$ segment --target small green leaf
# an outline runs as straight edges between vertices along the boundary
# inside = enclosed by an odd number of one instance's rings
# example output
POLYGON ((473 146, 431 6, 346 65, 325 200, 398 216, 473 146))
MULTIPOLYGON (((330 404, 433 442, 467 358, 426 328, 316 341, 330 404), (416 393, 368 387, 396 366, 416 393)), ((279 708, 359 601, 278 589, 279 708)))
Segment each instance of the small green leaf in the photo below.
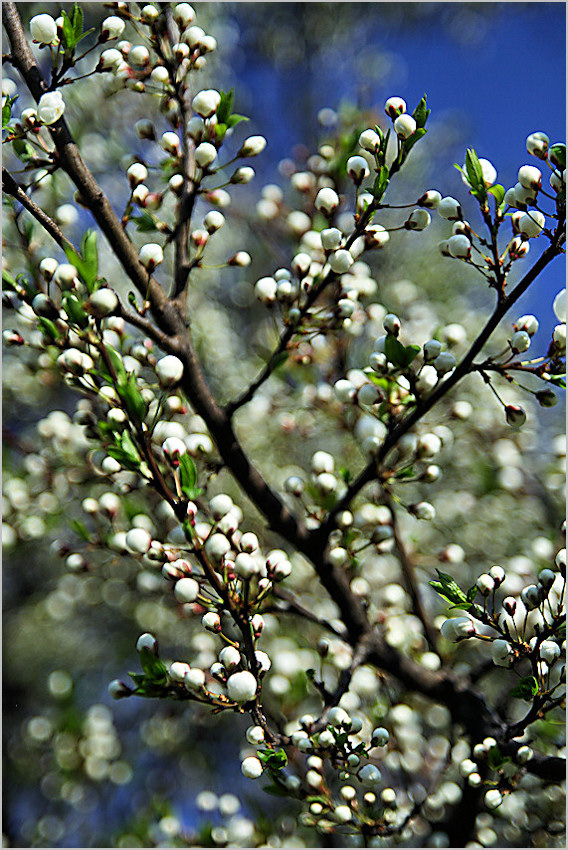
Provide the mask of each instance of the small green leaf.
POLYGON ((63 301, 64 309, 68 316, 70 323, 77 325, 82 329, 86 328, 88 326, 89 318, 83 307, 81 301, 75 296, 65 291, 63 301))
POLYGON ((387 334, 385 341, 385 354, 390 363, 400 368, 404 368, 407 364, 407 359, 405 346, 392 334, 387 334))
POLYGON ((495 199, 496 206, 499 207, 503 203, 505 195, 505 188, 500 184, 495 184, 487 189, 487 193, 492 195, 495 199))
POLYGON ((534 696, 539 693, 538 682, 534 676, 528 676, 522 678, 516 686, 510 690, 510 696, 527 701, 531 701, 534 696))
POLYGON ((220 91, 220 100, 216 112, 217 121, 224 124, 228 124, 228 120, 230 116, 234 97, 234 90, 232 87, 229 92, 220 91))
POLYGON ((406 155, 407 155, 414 146, 428 131, 424 128, 419 128, 410 136, 404 140, 403 145, 403 149, 406 155))
POLYGON ((195 498, 195 492, 197 481, 197 468, 192 458, 187 453, 180 456, 179 471, 180 482, 182 491, 189 499, 195 498))
POLYGON ((373 194, 376 201, 380 201, 384 195, 389 182, 389 170, 385 165, 381 165, 373 185, 373 194))
POLYGON ((76 2, 73 9, 73 20, 72 18, 74 32, 75 42, 76 44, 78 42, 82 34, 83 30, 83 12, 81 8, 76 2))
POLYGON ((431 110, 427 108, 427 95, 424 95, 419 102, 417 106, 412 114, 412 116, 416 122, 417 128, 421 129, 425 127, 426 123, 431 112, 431 110))
POLYGON ((46 318, 40 317, 37 321, 38 327, 44 335, 48 337, 54 341, 57 341, 60 337, 60 333, 55 324, 50 320, 46 318))
POLYGON ((430 586, 445 599, 456 606, 465 603, 469 606, 471 603, 463 591, 451 576, 437 569, 439 581, 429 581, 430 586))
POLYGON ((548 151, 549 159, 552 159, 554 165, 556 163, 556 168, 563 171, 566 167, 566 145, 561 143, 556 143, 551 146, 548 151))
POLYGON ((129 373, 118 382, 118 393, 125 406, 130 417, 136 424, 140 424, 143 420, 146 414, 147 406, 137 386, 136 377, 133 373, 129 373))
POLYGON ((13 97, 7 97, 5 102, 2 108, 2 129, 6 129, 11 119, 12 108, 14 103, 18 98, 18 94, 13 97))
POLYGON ((2 282, 3 286, 10 290, 15 291, 17 288, 17 283, 10 273, 5 270, 2 270, 2 282))
POLYGON ((122 378, 126 381, 126 372, 123 361, 121 356, 109 343, 105 343, 104 346, 108 358, 110 362, 116 378, 119 380, 122 378))
POLYGON ((89 230, 84 235, 81 242, 81 254, 77 253, 71 246, 64 245, 64 251, 70 263, 76 267, 79 276, 86 285, 90 294, 95 290, 98 267, 97 244, 97 235, 95 231, 89 230))
POLYGON ((566 375, 562 374, 549 375, 549 382, 566 390, 566 375))
POLYGON ((257 750, 257 756, 267 769, 274 770, 281 770, 287 765, 288 759, 285 752, 282 748, 276 751, 268 750, 257 750))
POLYGON ((75 519, 71 519, 70 525, 77 533, 80 536, 87 542, 91 542, 91 536, 88 531, 85 525, 81 522, 75 519))
POLYGON ((488 762, 491 769, 495 770, 502 766, 505 760, 502 755, 498 747, 494 745, 489 749, 488 754, 488 762))
POLYGON ((243 121, 247 121, 251 120, 247 117, 236 113, 232 113, 227 120, 227 125, 229 129, 235 126, 239 123, 243 121))
POLYGON ((34 149, 30 143, 23 139, 15 139, 12 144, 14 152, 19 159, 24 163, 28 162, 34 157, 34 149))
POLYGON ((137 230, 140 232, 151 232, 156 230, 156 223, 152 215, 147 210, 142 210, 139 214, 130 218, 131 221, 135 222, 137 230))

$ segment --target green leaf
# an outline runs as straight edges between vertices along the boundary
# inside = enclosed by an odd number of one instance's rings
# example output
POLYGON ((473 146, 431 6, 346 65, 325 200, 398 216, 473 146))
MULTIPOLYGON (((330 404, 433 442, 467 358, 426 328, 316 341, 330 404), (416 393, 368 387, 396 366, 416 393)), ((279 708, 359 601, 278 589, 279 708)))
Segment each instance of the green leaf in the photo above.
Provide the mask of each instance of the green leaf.
POLYGON ((18 94, 13 97, 7 97, 5 102, 2 108, 2 129, 6 129, 11 119, 12 107, 15 102, 18 98, 18 94))
POLYGON ((251 120, 247 117, 236 113, 234 113, 229 116, 227 120, 227 125, 229 129, 235 126, 239 123, 243 121, 247 121, 251 120))
POLYGON ((403 369, 407 368, 421 350, 419 345, 410 345, 406 347, 395 337, 391 334, 388 334, 385 340, 385 353, 388 359, 391 363, 399 368, 403 369))
POLYGON ((230 116, 234 97, 234 90, 232 87, 229 92, 220 91, 220 100, 216 111, 217 121, 221 123, 227 124, 230 116))
POLYGON ((561 143, 556 143, 549 148, 548 152, 549 160, 551 156, 555 163, 557 163, 556 168, 563 171, 566 167, 566 145, 561 143))
POLYGON ((119 381, 122 378, 126 379, 126 372, 121 355, 108 343, 104 343, 104 347, 116 377, 119 381))
POLYGON ((403 145, 403 149, 406 155, 409 153, 412 148, 428 131, 424 128, 417 128, 415 132, 411 136, 404 140, 403 145))
POLYGON ((131 216, 130 220, 135 222, 137 230, 140 232, 151 232, 156 230, 156 223, 152 215, 148 211, 144 210, 135 216, 131 216))
POLYGON ((187 453, 180 456, 179 471, 180 482, 182 491, 189 499, 195 498, 197 479, 197 468, 192 458, 187 453))
POLYGON ((466 159, 465 164, 467 180, 471 188, 471 194, 475 197, 482 203, 486 202, 487 194, 487 187, 486 187, 482 168, 477 155, 474 149, 468 149, 466 152, 466 159))
POLYGON ((417 106, 412 114, 412 116, 416 122, 417 128, 421 129, 425 127, 427 121, 430 114, 431 114, 431 110, 427 108, 427 95, 424 95, 419 102, 417 106))
POLYGON ((476 584, 475 584, 469 588, 466 594, 466 595, 468 602, 473 603, 478 593, 478 588, 476 584))
POLYGON ((505 188, 500 184, 495 184, 487 189, 487 193, 492 195, 495 199, 496 206, 499 207, 503 203, 505 195, 505 188))
POLYGON ((34 155, 34 149, 30 143, 23 139, 15 139, 12 144, 14 152, 19 159, 24 163, 30 161, 34 155))
POLYGON ((68 316, 70 323, 77 325, 82 329, 86 328, 88 325, 89 319, 88 315, 84 309, 80 300, 76 296, 65 291, 63 302, 64 309, 68 316))
POLYGON ((2 272, 2 280, 3 288, 5 287, 10 290, 16 291, 17 287, 17 283, 10 273, 3 269, 2 272))
POLYGON ((72 51, 75 45, 75 38, 74 27, 65 10, 61 10, 61 13, 63 22, 62 26, 64 47, 67 51, 72 51))
POLYGON ((384 195, 389 182, 389 170, 385 165, 381 165, 373 185, 373 194, 376 201, 380 201, 384 195))
POLYGON ((146 414, 146 404, 137 386, 136 377, 133 373, 127 374, 125 372, 125 377, 120 379, 118 383, 118 393, 125 406, 130 417, 136 424, 140 424, 143 420, 146 414))
POLYGON ((282 748, 276 751, 268 750, 263 751, 259 750, 257 752, 257 756, 267 769, 274 770, 281 770, 287 765, 288 759, 285 752, 282 748))
POLYGON ((70 525, 77 533, 80 536, 87 542, 91 542, 91 536, 83 523, 75 519, 71 519, 70 525))
POLYGON ((95 231, 89 230, 84 235, 81 242, 81 254, 77 253, 71 246, 64 245, 64 251, 70 263, 76 267, 79 277, 83 280, 90 294, 94 291, 98 268, 97 241, 97 235, 95 231))
POLYGON ((549 382, 566 390, 566 375, 562 374, 549 375, 549 382))
POLYGON ((79 41, 83 31, 83 12, 81 8, 76 2, 73 9, 73 18, 72 22, 74 31, 75 43, 79 41))
POLYGON ((439 581, 430 581, 429 583, 443 598, 457 606, 463 603, 471 604, 463 591, 451 576, 437 569, 439 581))
POLYGON ((531 701, 534 696, 538 693, 539 689, 537 679, 533 676, 528 676, 522 678, 516 686, 510 690, 510 696, 528 701, 531 701))
POLYGON ((488 761, 490 768, 495 770, 502 766, 505 761, 498 747, 494 745, 489 749, 488 754, 488 761))
POLYGON ((48 337, 54 341, 57 341, 60 337, 60 333, 55 324, 50 320, 46 318, 40 317, 37 321, 38 327, 44 335, 48 337))

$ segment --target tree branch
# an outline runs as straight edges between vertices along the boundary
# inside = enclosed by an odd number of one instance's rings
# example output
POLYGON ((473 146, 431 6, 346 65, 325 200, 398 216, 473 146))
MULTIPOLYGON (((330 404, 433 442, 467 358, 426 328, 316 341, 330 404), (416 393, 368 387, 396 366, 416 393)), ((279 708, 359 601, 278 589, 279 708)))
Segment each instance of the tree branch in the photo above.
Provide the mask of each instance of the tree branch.
POLYGON ((4 166, 2 169, 2 183, 4 191, 15 198, 23 207, 29 211, 32 215, 61 248, 68 247, 77 253, 77 250, 73 244, 62 232, 54 221, 28 196, 24 190, 14 179, 4 166))

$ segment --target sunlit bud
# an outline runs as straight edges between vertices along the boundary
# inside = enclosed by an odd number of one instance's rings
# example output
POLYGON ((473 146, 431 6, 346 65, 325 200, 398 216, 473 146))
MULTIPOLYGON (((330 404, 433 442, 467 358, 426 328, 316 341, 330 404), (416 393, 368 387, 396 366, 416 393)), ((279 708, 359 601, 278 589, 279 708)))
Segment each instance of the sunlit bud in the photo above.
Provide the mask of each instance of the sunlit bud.
POLYGON ((396 336, 399 334, 401 327, 401 323, 399 318, 395 314, 389 313, 384 317, 383 322, 383 327, 387 333, 396 336))
POLYGON ((246 778, 253 779, 259 778, 263 772, 263 768, 262 764, 258 758, 252 756, 244 759, 241 765, 241 771, 246 778))
POLYGON ((565 322, 555 326, 553 330, 553 341, 557 349, 561 351, 566 351, 566 326, 565 322))
POLYGON ((243 251, 239 251, 234 255, 227 261, 229 266, 243 267, 247 267, 251 264, 252 260, 251 255, 243 251))
POLYGON ((103 20, 101 27, 101 41, 105 41, 119 38, 123 33, 125 26, 125 22, 120 18, 116 16, 111 16, 103 20))
POLYGON ((564 573, 566 566, 566 549, 560 549, 555 558, 555 564, 562 573, 564 573))
POLYGON ((524 188, 538 191, 541 187, 542 175, 541 171, 534 166, 526 165, 520 168, 518 172, 518 181, 524 188))
POLYGON ((48 318, 54 320, 59 317, 59 312, 50 298, 45 293, 39 293, 33 298, 32 305, 32 309, 37 316, 48 318))
POLYGON ((190 665, 184 662, 173 662, 169 667, 168 671, 168 675, 171 681, 179 683, 183 682, 186 674, 190 671, 190 665))
POLYGON ((101 287, 90 296, 88 302, 91 314, 99 318, 107 317, 113 314, 116 310, 119 304, 119 300, 117 294, 110 287, 101 287))
POLYGON ((471 243, 467 236, 461 234, 457 234, 450 237, 448 241, 448 250, 451 256, 457 258, 469 258, 471 255, 471 243))
POLYGON ((257 650, 255 652, 255 656, 259 669, 261 675, 266 673, 270 668, 272 663, 267 653, 257 650))
POLYGON ((255 173, 254 169, 248 166, 242 166, 237 168, 231 176, 230 181, 233 184, 239 184, 244 185, 248 183, 255 177, 255 173))
POLYGON ((526 420, 526 414, 520 406, 516 405, 506 405, 505 410, 506 420, 509 425, 516 427, 522 426, 526 420))
POLYGON ((29 25, 33 41, 42 44, 53 44, 58 41, 57 32, 57 25, 55 20, 48 14, 41 14, 31 18, 29 25))
POLYGON ((215 533, 210 536, 207 539, 204 546, 207 557, 216 563, 220 563, 223 557, 231 548, 229 541, 225 535, 220 533, 215 533))
POLYGON ((150 547, 152 542, 152 538, 149 532, 142 528, 132 528, 126 535, 126 546, 129 551, 136 554, 146 554, 150 547))
POLYGON ((565 186, 565 173, 562 178, 557 172, 553 172, 550 176, 549 181, 550 186, 553 191, 557 193, 564 190, 565 186))
POLYGON ((521 183, 517 182, 514 187, 514 197, 510 205, 515 206, 521 210, 525 210, 529 206, 536 204, 536 194, 535 190, 525 188, 521 183))
POLYGON ((164 257, 162 248, 159 244, 153 243, 149 243, 141 247, 139 254, 140 261, 145 268, 150 271, 163 262, 164 257))
POLYGON ((128 53, 128 61, 132 66, 141 68, 147 65, 150 60, 150 54, 148 49, 143 45, 134 45, 128 53))
POLYGON ((561 651, 559 646, 551 640, 545 640, 540 646, 539 650, 540 658, 551 667, 559 656, 561 651))
POLYGON ((424 396, 431 392, 438 382, 438 374, 434 366, 426 365, 421 369, 415 384, 416 391, 422 396, 424 396))
POLYGON ((151 23, 156 20, 159 16, 159 9, 150 4, 144 6, 141 10, 141 16, 142 22, 147 24, 151 23))
POLYGON ((507 614, 511 617, 513 617, 515 613, 517 603, 515 597, 506 597, 503 601, 503 607, 507 614))
POLYGON ((379 372, 384 370, 388 362, 385 354, 375 351, 369 356, 369 365, 374 371, 379 372))
POLYGON ((219 212, 215 210, 211 210, 205 217, 203 222, 209 234, 211 234, 219 230, 225 223, 225 217, 219 212))
POLYGON ((315 482, 319 490, 325 495, 329 494, 335 491, 337 484, 337 479, 333 474, 329 473, 320 473, 316 478, 315 482))
POLYGON ((86 372, 90 372, 94 367, 94 362, 90 356, 74 348, 69 348, 57 358, 57 364, 65 371, 69 372, 74 375, 82 375, 86 372))
POLYGON ((427 228, 431 222, 431 215, 424 209, 414 209, 405 223, 406 230, 421 231, 427 228))
POLYGON ((312 457, 312 471, 317 474, 324 472, 330 473, 334 471, 335 463, 333 456, 327 452, 323 451, 316 451, 312 457))
POLYGON ((241 671, 232 674, 227 681, 227 690, 230 699, 240 703, 245 703, 254 699, 257 689, 257 682, 254 676, 249 671, 241 671))
POLYGON ((213 497, 209 502, 209 507, 214 519, 219 520, 234 508, 234 504, 232 498, 226 494, 222 493, 213 497))
POLYGON ((428 433, 419 437, 416 448, 417 456, 421 458, 432 458, 438 454, 442 447, 442 443, 439 437, 433 433, 428 433))
POLYGON ((267 305, 274 303, 277 293, 277 283, 272 277, 263 277, 256 282, 255 287, 255 293, 257 298, 263 303, 267 305))
POLYGON ((363 784, 367 786, 374 786, 380 783, 382 778, 382 775, 379 769, 375 765, 367 764, 358 772, 358 777, 363 784))
POLYGON ((539 573, 538 580, 539 584, 547 591, 549 591, 555 581, 556 575, 552 570, 548 569, 544 569, 539 573))
POLYGON ((513 654, 511 645, 505 639, 497 639, 492 642, 491 651, 492 661, 498 666, 508 667, 513 654))
POLYGON ((145 181, 148 176, 148 171, 145 165, 139 162, 135 162, 128 168, 126 173, 129 181, 130 187, 134 188, 145 181))
POLYGON ((407 106, 406 102, 401 97, 389 97, 385 103, 384 108, 386 114, 394 121, 399 116, 406 112, 407 106))
POLYGON ((25 341, 23 337, 17 331, 11 330, 4 330, 2 333, 3 342, 8 346, 16 346, 23 345, 25 341))
POLYGON ((436 515, 435 507, 426 501, 409 506, 409 512, 414 515, 417 519, 429 521, 433 520, 436 515))
POLYGON ((249 580, 252 576, 260 574, 261 569, 261 565, 257 559, 245 552, 241 552, 235 557, 234 570, 235 574, 245 580, 249 580))
POLYGON ((342 239, 342 233, 336 228, 327 228, 320 233, 323 250, 336 250, 340 246, 342 239))
POLYGON ((199 584, 194 578, 185 577, 180 579, 175 583, 174 590, 174 594, 177 600, 181 603, 191 603, 195 601, 199 593, 199 584))
MULTIPOLYGON (((480 158, 479 161, 481 168, 485 185, 487 188, 495 183, 497 176, 496 170, 491 162, 484 158, 480 158)), ((467 176, 466 167, 463 165, 462 179, 465 184, 469 186, 470 184, 467 176)))
POLYGON ((326 215, 329 216, 336 210, 339 205, 339 197, 335 191, 327 186, 318 191, 315 200, 315 207, 326 215))
POLYGON ((518 234, 511 242, 509 246, 509 255, 512 260, 516 260, 526 256, 530 249, 529 242, 525 240, 518 234))
POLYGON ((176 195, 180 195, 182 191, 184 183, 184 177, 180 174, 175 174, 168 180, 168 186, 172 192, 176 195))
POLYGON ((251 745, 256 746, 263 743, 265 738, 264 731, 261 726, 250 726, 246 731, 246 739, 251 745))
POLYGON ((535 335, 538 330, 539 323, 535 316, 528 314, 520 317, 513 325, 515 331, 524 331, 531 337, 535 335))
POLYGON ((441 470, 439 466, 435 464, 429 464, 419 478, 426 483, 432 483, 440 479, 441 474, 441 470))
POLYGON ((238 156, 245 157, 251 157, 260 154, 265 148, 267 143, 265 137, 258 135, 249 137, 244 141, 238 153, 238 156))
POLYGON ((534 751, 528 746, 524 745, 524 746, 519 747, 515 755, 515 761, 519 764, 524 764, 531 760, 534 755, 534 751))
POLYGON ((232 670, 241 663, 241 655, 238 649, 232 646, 226 646, 219 652, 219 660, 226 670, 232 670))
POLYGON ((363 149, 373 153, 378 149, 381 143, 381 140, 378 134, 372 129, 367 129, 362 132, 359 137, 359 144, 363 149))
POLYGON ((526 148, 528 153, 537 157, 545 160, 549 144, 549 138, 544 132, 534 132, 527 137, 526 144, 526 148))
POLYGON ((330 254, 328 261, 331 268, 336 274, 343 274, 347 272, 353 263, 353 258, 349 251, 344 249, 340 249, 330 254))
POLYGON ((114 69, 119 67, 123 61, 123 56, 117 49, 111 48, 102 52, 99 61, 99 67, 104 70, 114 69))
POLYGON ((184 442, 178 438, 173 436, 167 438, 162 445, 162 450, 169 463, 174 467, 178 467, 180 462, 180 457, 187 453, 187 448, 184 442))
POLYGON ((144 206, 145 202, 149 195, 149 190, 147 186, 143 184, 139 184, 133 191, 132 194, 132 200, 140 206, 144 206))
POLYGON ((545 216, 539 211, 531 211, 530 213, 526 213, 520 218, 518 226, 521 233, 525 238, 537 237, 543 229, 545 224, 545 216))
POLYGON ((136 646, 136 651, 140 653, 141 651, 146 650, 156 655, 157 655, 158 651, 158 643, 155 637, 148 633, 143 633, 138 639, 136 646))
POLYGON ((38 119, 45 125, 50 125, 56 123, 61 117, 65 110, 65 104, 62 96, 59 91, 53 91, 42 95, 38 103, 37 110, 38 119))
POLYGON ((433 365, 438 374, 444 374, 452 370, 456 364, 456 358, 449 352, 442 352, 433 360, 433 365))
POLYGON ((514 333, 510 341, 510 345, 513 352, 517 354, 526 351, 530 346, 530 336, 525 330, 521 330, 514 333))
POLYGON ((493 788, 487 791, 484 798, 485 804, 488 809, 491 810, 497 809, 503 802, 503 796, 498 789, 493 788))
POLYGON ((156 372, 159 382, 162 387, 170 387, 179 382, 182 378, 184 369, 182 361, 173 355, 167 355, 159 360, 156 365, 156 372))
POLYGON ((495 588, 495 582, 493 578, 488 574, 483 574, 476 580, 476 585, 483 597, 488 596, 495 588))
POLYGON ((215 90, 203 90, 196 95, 192 101, 192 109, 204 118, 207 118, 214 114, 220 102, 221 97, 219 92, 215 90))
POLYGON ((419 198, 417 202, 416 201, 417 206, 424 207, 430 209, 437 209, 442 199, 442 195, 437 191, 433 190, 429 190, 419 198))
POLYGON ((361 156, 352 156, 347 161, 346 167, 347 173, 356 184, 360 184, 362 180, 369 176, 370 173, 368 164, 365 158, 361 156))
POLYGON ((441 217, 450 221, 462 219, 462 214, 461 207, 458 201, 451 197, 443 197, 439 203, 437 209, 441 217))
POLYGON ((495 584, 495 587, 499 587, 503 582, 505 578, 505 571, 502 567, 498 565, 494 565, 488 572, 490 576, 493 580, 495 584))
POLYGON ((330 709, 327 716, 327 720, 328 724, 335 728, 341 727, 349 729, 351 725, 351 719, 348 713, 342 708, 337 706, 330 709))
POLYGON ((250 553, 257 551, 259 547, 258 537, 252 532, 245 532, 242 536, 239 542, 240 547, 242 551, 250 553))
POLYGON ((217 158, 217 150, 214 145, 208 142, 203 142, 197 146, 194 153, 195 159, 198 165, 203 169, 208 168, 217 158))
POLYGON ((416 132, 416 122, 414 118, 407 114, 403 114, 394 120, 394 129, 398 136, 403 139, 407 139, 416 132))
POLYGON ((191 691, 196 690, 200 690, 205 684, 205 675, 204 671, 198 668, 191 668, 186 674, 184 678, 184 684, 187 690, 191 691))
POLYGON ((209 611, 202 618, 202 624, 205 629, 216 633, 221 631, 221 620, 219 615, 215 612, 209 611))
POLYGON ((192 6, 187 3, 180 3, 175 6, 173 12, 174 22, 183 30, 195 19, 195 12, 192 6))

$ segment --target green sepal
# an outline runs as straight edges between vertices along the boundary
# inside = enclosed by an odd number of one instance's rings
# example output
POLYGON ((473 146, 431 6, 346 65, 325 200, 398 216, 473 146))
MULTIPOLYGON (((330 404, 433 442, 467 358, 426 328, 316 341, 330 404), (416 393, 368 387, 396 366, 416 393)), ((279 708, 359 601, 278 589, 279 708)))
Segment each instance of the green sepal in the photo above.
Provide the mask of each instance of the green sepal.
POLYGON ((263 751, 258 749, 257 756, 267 769, 272 770, 281 770, 287 765, 288 759, 284 750, 281 747, 278 751, 267 750, 263 751))
POLYGON ((234 97, 234 90, 232 87, 227 93, 220 89, 220 100, 216 110, 217 121, 223 124, 227 124, 230 116, 234 97))
POLYGON ((167 669, 164 663, 157 657, 155 653, 146 647, 143 647, 139 653, 141 665, 147 677, 151 680, 153 684, 165 684, 167 680, 167 669))
POLYGON ((538 694, 539 688, 537 680, 534 676, 527 676, 520 679, 519 683, 509 691, 510 697, 518 698, 527 701, 531 701, 534 696, 538 694))
POLYGON ((146 414, 147 406, 138 388, 135 373, 129 373, 123 378, 119 379, 117 389, 119 395, 124 404, 129 415, 136 424, 141 424, 146 414))

